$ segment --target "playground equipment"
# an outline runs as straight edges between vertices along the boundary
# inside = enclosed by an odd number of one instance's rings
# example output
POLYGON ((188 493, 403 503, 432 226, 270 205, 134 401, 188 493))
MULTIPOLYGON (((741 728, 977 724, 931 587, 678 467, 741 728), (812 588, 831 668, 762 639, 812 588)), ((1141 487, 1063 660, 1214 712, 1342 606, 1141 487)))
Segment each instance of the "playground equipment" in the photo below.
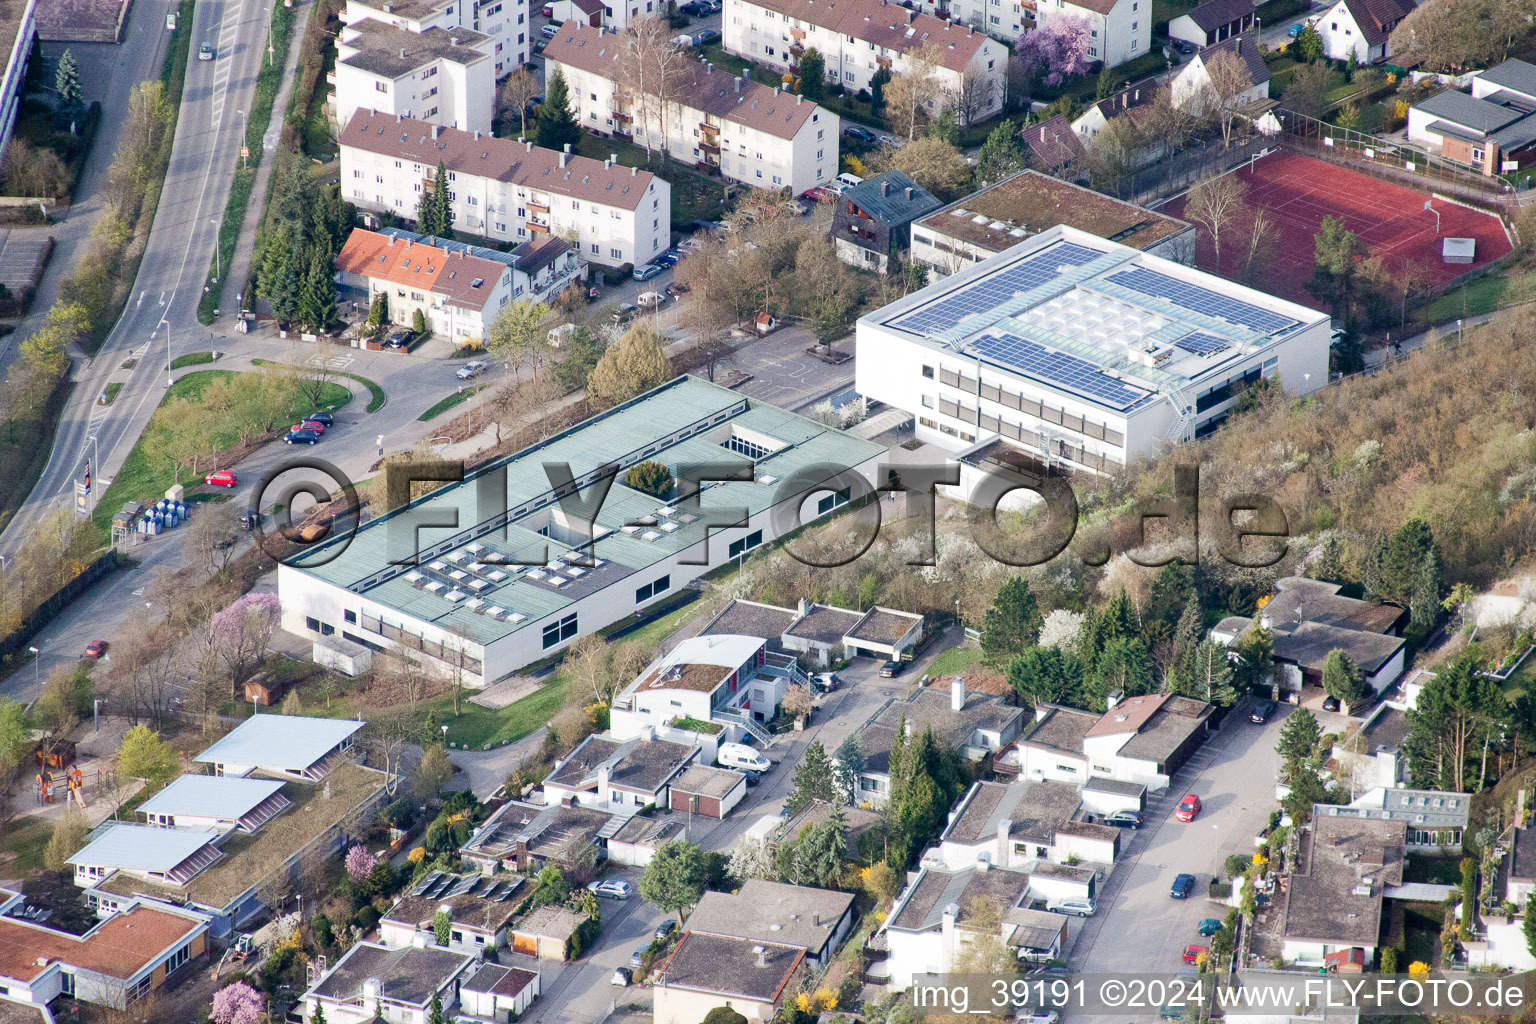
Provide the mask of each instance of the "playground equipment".
POLYGON ((83 796, 84 780, 83 772, 77 766, 71 765, 66 774, 66 781, 69 793, 83 810, 87 806, 83 796))
MULTIPOLYGON (((40 771, 37 776, 39 802, 45 804, 53 803, 60 785, 64 786, 66 790, 65 800, 72 799, 83 809, 87 806, 84 796, 84 772, 72 764, 68 769, 56 774, 51 771, 40 771)), ((98 790, 100 787, 100 774, 98 769, 98 790)))

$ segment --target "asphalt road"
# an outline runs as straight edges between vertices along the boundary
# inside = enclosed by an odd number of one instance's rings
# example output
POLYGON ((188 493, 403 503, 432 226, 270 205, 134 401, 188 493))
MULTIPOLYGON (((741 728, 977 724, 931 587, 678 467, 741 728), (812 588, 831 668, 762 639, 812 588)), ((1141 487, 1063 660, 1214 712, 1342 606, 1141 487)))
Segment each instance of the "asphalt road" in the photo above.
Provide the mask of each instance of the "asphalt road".
MULTIPOLYGON (((53 510, 72 507, 74 484, 90 455, 98 488, 116 471, 168 387, 167 362, 180 352, 208 346, 194 315, 242 141, 245 116, 264 52, 273 0, 200 0, 191 26, 193 57, 188 66, 178 126, 165 185, 135 285, 124 314, 96 357, 76 364, 72 378, 77 381, 59 421, 52 456, 34 490, 0 538, 0 553, 14 554, 28 530, 53 510), (142 356, 112 406, 95 404, 108 378, 128 357, 136 353, 142 356), (196 61, 196 48, 205 41, 217 47, 215 61, 196 61)), ((135 20, 163 23, 170 0, 150 0, 134 12, 135 20)), ((126 89, 133 83, 121 80, 116 86, 126 89)))

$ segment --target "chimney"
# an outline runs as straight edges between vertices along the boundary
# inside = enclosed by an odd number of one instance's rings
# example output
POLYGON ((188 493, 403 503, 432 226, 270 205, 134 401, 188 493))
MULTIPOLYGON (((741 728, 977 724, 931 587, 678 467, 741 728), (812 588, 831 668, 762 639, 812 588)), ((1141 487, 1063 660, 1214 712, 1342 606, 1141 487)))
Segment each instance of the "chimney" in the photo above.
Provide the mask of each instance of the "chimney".
POLYGON ((450 36, 450 45, 456 48, 459 44, 459 40, 457 36, 450 36))
POLYGON ((810 603, 807 598, 803 597, 799 599, 797 606, 797 617, 803 617, 810 613, 810 603))
POLYGON ((797 106, 802 104, 804 99, 803 95, 797 95, 796 100, 797 98, 797 106))
POLYGON ((941 923, 942 933, 949 934, 953 932, 960 907, 955 903, 946 904, 942 912, 941 923))
POLYGON ((609 157, 609 164, 617 164, 617 153, 611 153, 609 157))
POLYGON ((442 129, 441 125, 433 125, 431 131, 431 138, 434 140, 439 139, 442 129))
POLYGON ((914 191, 913 187, 905 187, 905 198, 909 201, 913 199, 914 195, 914 191))
POLYGON ((767 952, 765 947, 761 945, 755 945, 752 950, 756 957, 756 965, 761 968, 767 966, 767 952))
POLYGON ((389 235, 387 244, 391 247, 393 246, 396 240, 395 235, 389 235))
POLYGON ((821 916, 819 910, 815 910, 813 913, 813 925, 820 928, 821 922, 821 916))
POLYGON ((995 841, 995 851, 993 859, 999 867, 1008 867, 1010 863, 1009 842, 1012 822, 1008 819, 1003 819, 998 824, 995 841))
POLYGON ((909 738, 913 736, 914 728, 914 723, 909 719, 904 721, 904 735, 909 738))
POLYGON ((889 197, 891 188, 889 180, 881 183, 881 191, 882 197, 889 197))
POLYGON ((605 763, 599 765, 596 771, 599 799, 607 799, 607 791, 609 786, 610 774, 610 767, 605 763))
POLYGON ((474 140, 478 142, 480 138, 481 132, 477 129, 474 133, 474 140))
POLYGON ((1123 693, 1117 689, 1108 693, 1106 697, 1106 705, 1107 709, 1112 709, 1118 705, 1123 697, 1123 693))
POLYGON ((1040 132, 1040 141, 1043 143, 1047 141, 1047 135, 1046 128, 1042 125, 1040 132))
POLYGON ((638 171, 638 167, 632 167, 631 170, 632 177, 637 176, 638 171))
POLYGON ((737 77, 734 81, 734 91, 739 94, 742 90, 743 80, 737 77))
POLYGON ((406 56, 406 49, 402 47, 400 50, 400 58, 405 60, 406 56))
POLYGON ((613 162, 611 157, 605 161, 605 170, 611 169, 613 162))
POLYGON ((963 676, 956 676, 951 683, 951 711, 960 712, 963 708, 965 700, 965 681, 963 676))
POLYGON ((655 727, 649 723, 640 727, 638 737, 643 741, 651 741, 655 739, 655 727))
POLYGON ((559 168, 566 168, 570 158, 570 145, 566 144, 563 151, 559 155, 559 168))
POLYGON ((525 140, 526 151, 531 153, 531 149, 533 148, 533 142, 530 140, 525 140))

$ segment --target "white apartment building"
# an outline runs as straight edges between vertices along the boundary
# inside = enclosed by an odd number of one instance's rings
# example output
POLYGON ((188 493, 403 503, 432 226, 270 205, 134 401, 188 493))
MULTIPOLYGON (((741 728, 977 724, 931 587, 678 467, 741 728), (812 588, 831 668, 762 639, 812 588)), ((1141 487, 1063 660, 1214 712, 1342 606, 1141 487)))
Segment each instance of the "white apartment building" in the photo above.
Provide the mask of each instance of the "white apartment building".
POLYGON ((531 142, 498 139, 484 133, 445 128, 422 121, 358 110, 340 135, 342 196, 363 210, 388 212, 414 220, 421 194, 441 162, 449 176, 455 229, 497 241, 524 241, 554 234, 574 241, 586 261, 612 266, 644 263, 668 247, 671 227, 671 186, 649 172, 534 146, 531 142))
POLYGON ((1153 16, 1151 0, 1022 0, 1026 16, 1033 14, 1026 28, 1043 28, 1054 18, 1068 16, 1085 20, 1090 31, 1088 57, 1113 67, 1146 54, 1150 47, 1153 16))
POLYGON ((470 30, 432 28, 417 33, 371 19, 362 19, 341 29, 337 38, 337 64, 330 74, 332 115, 339 126, 348 123, 356 109, 371 109, 387 114, 415 118, 441 126, 489 133, 492 127, 496 79, 492 37, 470 30))
POLYGON ((567 22, 545 50, 546 76, 559 69, 569 85, 573 113, 587 130, 650 146, 713 173, 765 189, 787 188, 798 195, 833 178, 838 170, 840 120, 835 114, 804 98, 720 71, 705 63, 689 64, 676 90, 677 100, 666 102, 647 97, 642 103, 624 94, 617 82, 623 55, 623 38, 613 31, 567 22))
POLYGON ((498 80, 529 62, 531 47, 528 0, 348 0, 340 19, 349 26, 363 19, 385 22, 396 27, 419 33, 433 28, 471 30, 491 37, 495 71, 498 80))
POLYGON ((1328 381, 1329 316, 1068 226, 1056 226, 861 318, 857 325, 858 393, 915 414, 917 438, 960 452, 962 498, 997 465, 1021 464, 1035 473, 1047 465, 1112 473, 1164 443, 1202 436, 1219 426, 1248 385, 1277 374, 1293 394, 1308 394, 1328 381))
POLYGON ((513 269, 509 264, 466 254, 461 248, 451 251, 421 242, 358 228, 353 230, 335 263, 343 284, 362 288, 370 302, 379 294, 387 295, 391 323, 409 326, 419 310, 432 332, 459 345, 481 345, 488 328, 512 298, 513 269))
POLYGON ((895 75, 909 72, 911 52, 937 44, 944 60, 936 70, 951 103, 966 90, 965 118, 981 121, 1002 109, 1006 94, 1007 49, 982 31, 880 0, 725 0, 722 23, 724 49, 753 61, 788 70, 794 69, 807 49, 815 48, 824 58, 826 77, 852 91, 868 88, 874 75, 883 67, 895 75))

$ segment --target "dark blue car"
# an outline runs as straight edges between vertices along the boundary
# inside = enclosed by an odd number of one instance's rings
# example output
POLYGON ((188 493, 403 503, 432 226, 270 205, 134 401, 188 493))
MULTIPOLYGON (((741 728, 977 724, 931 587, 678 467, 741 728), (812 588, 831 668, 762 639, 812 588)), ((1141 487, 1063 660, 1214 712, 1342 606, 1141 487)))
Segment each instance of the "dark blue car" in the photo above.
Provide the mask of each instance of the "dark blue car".
POLYGON ((1170 891, 1170 897, 1178 899, 1185 899, 1191 895, 1195 882, 1195 878, 1192 874, 1182 873, 1177 875, 1173 881, 1170 891))

